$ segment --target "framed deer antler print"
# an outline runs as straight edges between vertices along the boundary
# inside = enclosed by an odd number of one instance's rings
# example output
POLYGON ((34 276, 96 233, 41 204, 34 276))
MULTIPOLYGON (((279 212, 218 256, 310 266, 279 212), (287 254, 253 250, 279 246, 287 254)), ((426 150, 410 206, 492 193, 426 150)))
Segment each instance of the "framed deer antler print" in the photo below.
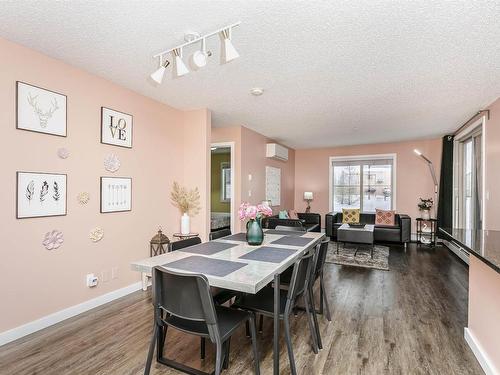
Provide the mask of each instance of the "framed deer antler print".
POLYGON ((19 129, 60 136, 66 137, 67 133, 67 96, 62 94, 39 87, 22 82, 17 81, 16 92, 17 90, 16 105, 17 109, 16 114, 16 128, 19 129))

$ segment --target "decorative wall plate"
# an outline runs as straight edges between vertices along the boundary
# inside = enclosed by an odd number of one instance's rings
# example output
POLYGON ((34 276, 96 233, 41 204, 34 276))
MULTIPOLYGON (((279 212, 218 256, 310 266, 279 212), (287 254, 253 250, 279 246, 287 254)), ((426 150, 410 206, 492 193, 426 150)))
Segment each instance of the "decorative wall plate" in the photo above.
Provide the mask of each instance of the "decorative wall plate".
POLYGON ((68 158, 70 153, 69 154, 69 150, 65 148, 59 148, 57 152, 59 158, 64 159, 68 158))
POLYGON ((102 228, 98 227, 97 227, 92 230, 91 230, 89 234, 89 238, 94 242, 96 242, 100 241, 103 237, 104 232, 102 228))
POLYGON ((63 234, 61 231, 55 230, 50 231, 52 232, 47 232, 42 243, 48 251, 49 250, 53 250, 58 248, 63 244, 64 240, 63 234))
POLYGON ((88 192, 80 192, 77 196, 77 201, 82 205, 84 205, 88 203, 90 199, 90 196, 88 192))
POLYGON ((115 172, 119 169, 121 164, 119 159, 117 155, 113 154, 108 154, 104 159, 104 166, 107 171, 111 172, 115 172))

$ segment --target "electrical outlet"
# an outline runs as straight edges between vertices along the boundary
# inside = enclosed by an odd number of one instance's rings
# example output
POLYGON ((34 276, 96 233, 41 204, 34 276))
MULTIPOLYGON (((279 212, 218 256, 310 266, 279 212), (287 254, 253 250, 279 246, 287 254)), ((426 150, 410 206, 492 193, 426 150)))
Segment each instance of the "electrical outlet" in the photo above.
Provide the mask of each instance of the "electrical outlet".
POLYGON ((252 191, 250 190, 248 190, 248 196, 251 197, 252 195, 252 191))
POLYGON ((86 275, 86 283, 87 287, 92 288, 92 287, 96 287, 98 284, 98 277, 92 273, 86 275))
POLYGON ((118 267, 112 267, 111 272, 111 278, 114 279, 118 278, 118 267))

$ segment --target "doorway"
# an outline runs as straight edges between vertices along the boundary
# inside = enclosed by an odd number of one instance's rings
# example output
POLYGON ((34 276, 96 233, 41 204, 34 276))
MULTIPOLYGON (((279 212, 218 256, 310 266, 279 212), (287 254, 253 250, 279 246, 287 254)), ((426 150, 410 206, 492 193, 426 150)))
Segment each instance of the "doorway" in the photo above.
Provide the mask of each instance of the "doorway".
POLYGON ((211 183, 210 206, 210 232, 225 229, 231 229, 231 232, 234 232, 234 143, 229 142, 225 143, 215 143, 211 145, 211 183))

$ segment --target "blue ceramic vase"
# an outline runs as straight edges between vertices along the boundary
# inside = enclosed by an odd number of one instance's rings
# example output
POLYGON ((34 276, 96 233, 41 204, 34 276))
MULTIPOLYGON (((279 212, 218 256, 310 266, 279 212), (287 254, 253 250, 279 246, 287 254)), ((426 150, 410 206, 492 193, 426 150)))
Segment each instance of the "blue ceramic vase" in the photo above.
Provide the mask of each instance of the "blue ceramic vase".
POLYGON ((264 234, 260 224, 258 220, 249 220, 247 223, 247 230, 246 239, 248 244, 253 246, 257 246, 262 244, 264 236, 264 234))

